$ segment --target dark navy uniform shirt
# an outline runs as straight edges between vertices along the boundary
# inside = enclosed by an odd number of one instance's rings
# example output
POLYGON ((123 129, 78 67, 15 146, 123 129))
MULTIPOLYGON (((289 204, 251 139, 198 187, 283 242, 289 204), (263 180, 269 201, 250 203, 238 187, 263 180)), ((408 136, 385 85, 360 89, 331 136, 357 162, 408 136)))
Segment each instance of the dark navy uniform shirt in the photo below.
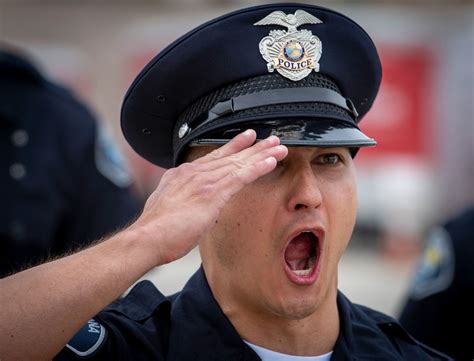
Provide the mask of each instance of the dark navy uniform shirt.
POLYGON ((128 223, 139 211, 139 204, 131 192, 129 175, 121 162, 118 151, 91 113, 65 89, 46 80, 31 63, 15 55, 0 51, 0 236, 0 277, 17 270, 30 263, 34 263, 88 243, 128 223))
POLYGON ((474 360, 474 354, 473 332, 469 329, 474 323, 474 207, 462 212, 441 227, 437 227, 432 231, 427 243, 421 260, 406 304, 401 314, 400 321, 413 335, 425 343, 442 351, 452 356, 457 360, 474 360), (461 325, 470 325, 465 327, 461 325))
MULTIPOLYGON (((100 313, 83 328, 56 357, 54 361, 75 360, 162 360, 179 361, 192 360, 259 361, 259 357, 242 340, 213 297, 202 268, 188 281, 181 293, 166 298, 148 281, 142 281, 134 287, 127 297, 116 301, 100 313)), ((363 306, 353 304, 340 292, 337 299, 340 316, 341 327, 331 360, 449 360, 449 358, 416 341, 392 318, 363 306)))

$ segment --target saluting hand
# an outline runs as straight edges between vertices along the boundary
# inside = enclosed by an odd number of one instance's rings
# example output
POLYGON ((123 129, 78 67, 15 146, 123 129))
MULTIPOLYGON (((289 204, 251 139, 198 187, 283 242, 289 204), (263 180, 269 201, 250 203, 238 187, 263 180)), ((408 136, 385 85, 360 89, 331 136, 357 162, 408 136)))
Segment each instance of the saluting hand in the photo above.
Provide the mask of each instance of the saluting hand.
POLYGON ((280 160, 286 157, 288 151, 286 147, 281 145, 278 137, 272 136, 254 144, 256 137, 255 131, 248 130, 238 135, 225 145, 190 163, 185 163, 164 173, 157 188, 147 200, 143 212, 131 228, 138 231, 141 237, 146 237, 149 241, 157 243, 153 247, 157 253, 157 265, 168 263, 181 258, 197 245, 199 240, 216 221, 220 211, 235 193, 258 178, 272 171, 280 160))

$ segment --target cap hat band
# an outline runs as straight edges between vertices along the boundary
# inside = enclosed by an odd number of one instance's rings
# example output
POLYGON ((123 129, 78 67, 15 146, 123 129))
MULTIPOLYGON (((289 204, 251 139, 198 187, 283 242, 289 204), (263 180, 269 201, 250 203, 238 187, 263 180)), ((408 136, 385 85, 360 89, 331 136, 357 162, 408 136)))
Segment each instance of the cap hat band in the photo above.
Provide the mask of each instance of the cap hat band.
POLYGON ((300 88, 290 88, 276 89, 234 97, 228 100, 219 102, 211 108, 207 114, 202 114, 192 121, 186 124, 187 134, 192 130, 197 129, 206 124, 223 116, 239 111, 263 106, 289 103, 318 102, 327 103, 339 106, 349 112, 354 117, 354 124, 356 124, 358 114, 352 102, 335 91, 326 88, 306 87, 300 88))

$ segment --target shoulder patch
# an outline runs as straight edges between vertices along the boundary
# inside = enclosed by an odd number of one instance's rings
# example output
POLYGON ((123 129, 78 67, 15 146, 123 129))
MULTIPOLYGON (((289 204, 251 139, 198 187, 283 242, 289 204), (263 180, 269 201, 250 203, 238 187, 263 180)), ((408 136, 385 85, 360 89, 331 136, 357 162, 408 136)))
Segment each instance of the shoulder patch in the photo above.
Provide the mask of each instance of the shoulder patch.
POLYGON ((107 330, 100 323, 93 319, 91 319, 76 334, 69 342, 66 346, 70 350, 77 355, 81 357, 85 357, 93 355, 100 347, 106 339, 107 335, 107 330))
POLYGON ((105 177, 117 186, 122 188, 127 187, 132 183, 132 180, 130 174, 127 169, 125 160, 118 147, 104 125, 100 124, 97 126, 95 146, 95 161, 98 171, 105 177))
POLYGON ((431 232, 423 254, 419 262, 418 268, 411 286, 411 297, 414 299, 421 299, 442 291, 448 288, 452 283, 454 275, 454 268, 455 264, 454 253, 451 239, 447 231, 441 227, 437 227, 431 232))

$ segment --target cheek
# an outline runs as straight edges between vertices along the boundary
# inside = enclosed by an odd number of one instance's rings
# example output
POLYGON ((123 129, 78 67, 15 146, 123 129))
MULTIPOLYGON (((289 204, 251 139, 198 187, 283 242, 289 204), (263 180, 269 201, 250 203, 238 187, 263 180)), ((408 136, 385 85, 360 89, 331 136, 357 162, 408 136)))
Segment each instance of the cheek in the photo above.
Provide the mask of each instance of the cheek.
POLYGON ((244 265, 251 264, 255 264, 255 258, 259 258, 264 251, 265 241, 263 237, 269 233, 268 224, 269 218, 265 211, 265 206, 261 191, 256 187, 247 186, 233 197, 222 210, 216 223, 209 233, 206 241, 209 245, 215 255, 220 267, 231 269, 238 268, 242 270, 244 265))
POLYGON ((341 212, 343 223, 344 229, 348 232, 350 237, 355 224, 357 208, 357 191, 354 180, 343 185, 343 191, 344 197, 341 196, 341 212))
POLYGON ((331 190, 327 192, 328 197, 330 198, 326 203, 328 213, 329 225, 334 235, 334 243, 332 246, 337 247, 339 256, 343 252, 347 245, 352 234, 356 219, 357 203, 357 192, 355 180, 355 175, 352 175, 338 182, 330 185, 331 190))

